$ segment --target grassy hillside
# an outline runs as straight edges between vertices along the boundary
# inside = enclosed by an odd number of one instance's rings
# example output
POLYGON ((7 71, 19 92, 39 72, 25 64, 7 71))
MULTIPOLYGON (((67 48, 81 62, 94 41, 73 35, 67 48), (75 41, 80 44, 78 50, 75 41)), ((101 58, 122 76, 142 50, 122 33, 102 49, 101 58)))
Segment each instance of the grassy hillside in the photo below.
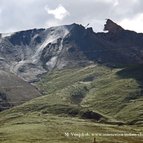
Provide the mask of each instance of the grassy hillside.
POLYGON ((143 137, 136 136, 142 132, 143 128, 142 126, 125 126, 111 125, 95 123, 88 120, 81 119, 69 117, 54 116, 50 114, 40 114, 37 112, 30 113, 24 114, 20 112, 16 112, 18 113, 1 114, 0 119, 0 142, 3 143, 93 143, 94 136, 96 139, 97 143, 142 143, 143 141, 143 137), (69 133, 69 136, 66 136, 65 133, 69 133), (114 136, 115 133, 118 136, 114 136), (133 134, 135 135, 130 135, 128 134, 133 134), (124 136, 120 135, 124 134, 124 136), (74 135, 71 134, 74 133, 74 135))
POLYGON ((0 113, 0 142, 5 143, 68 143, 82 143, 93 142, 93 138, 96 137, 97 143, 139 143, 143 142, 143 137, 138 136, 143 130, 141 123, 143 118, 142 113, 143 108, 142 97, 142 82, 137 78, 141 68, 137 69, 137 67, 132 67, 128 69, 113 69, 97 65, 94 65, 75 69, 66 69, 53 72, 43 77, 39 83, 37 83, 37 87, 43 92, 44 96, 36 98, 21 105, 0 113), (74 133, 88 133, 88 136, 80 137, 75 137, 70 134, 70 138, 65 136, 65 132, 74 133), (134 133, 135 135, 130 137, 130 135, 122 137, 118 134, 125 134, 127 133, 134 133), (117 134, 117 136, 103 136, 107 133, 112 134, 117 134), (91 136, 92 132, 95 136, 91 136), (97 136, 94 134, 102 134, 97 136))
MULTIPOLYGON (((142 70, 138 67, 133 67, 129 69, 131 70, 125 69, 112 69, 102 66, 97 65, 91 66, 85 68, 77 69, 67 69, 59 71, 56 71, 50 74, 45 77, 39 82, 38 87, 43 91, 46 96, 40 99, 42 104, 45 100, 49 104, 66 104, 70 105, 70 104, 79 106, 84 108, 88 108, 88 109, 106 116, 112 119, 116 119, 125 122, 131 122, 135 120, 142 120, 143 116, 142 115, 143 104, 142 102, 143 98, 142 93, 142 85, 140 81, 142 74, 141 74, 142 70), (137 80, 135 77, 141 75, 137 80), (139 72, 132 72, 137 70, 139 72)), ((39 99, 37 101, 39 104, 39 99)))
POLYGON ((44 114, 51 113, 56 115, 59 114, 84 118, 90 119, 94 119, 98 121, 110 122, 115 121, 121 122, 129 124, 136 123, 140 123, 143 118, 142 112, 143 106, 142 99, 142 87, 140 82, 132 76, 125 77, 125 72, 124 74, 125 69, 112 69, 102 66, 97 65, 88 66, 88 67, 73 69, 66 69, 57 71, 53 71, 53 72, 45 76, 41 80, 36 86, 43 92, 44 96, 32 100, 21 106, 16 108, 16 111, 21 111, 25 113, 29 112, 33 112, 37 111, 44 114))

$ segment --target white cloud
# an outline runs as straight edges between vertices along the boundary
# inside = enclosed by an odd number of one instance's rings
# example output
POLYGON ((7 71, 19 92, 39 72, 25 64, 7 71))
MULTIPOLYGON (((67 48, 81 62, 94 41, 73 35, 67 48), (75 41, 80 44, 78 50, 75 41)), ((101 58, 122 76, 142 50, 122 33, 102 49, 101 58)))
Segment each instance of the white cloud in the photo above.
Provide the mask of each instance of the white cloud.
POLYGON ((118 6, 119 5, 119 1, 118 0, 114 0, 114 2, 113 6, 118 6))
POLYGON ((139 14, 133 18, 129 19, 127 19, 127 18, 122 20, 119 24, 126 29, 135 30, 137 32, 143 32, 143 13, 141 13, 139 14))
POLYGON ((63 20, 65 17, 69 15, 69 13, 61 4, 55 9, 51 9, 46 6, 45 9, 46 10, 48 14, 54 15, 55 18, 59 20, 63 20))

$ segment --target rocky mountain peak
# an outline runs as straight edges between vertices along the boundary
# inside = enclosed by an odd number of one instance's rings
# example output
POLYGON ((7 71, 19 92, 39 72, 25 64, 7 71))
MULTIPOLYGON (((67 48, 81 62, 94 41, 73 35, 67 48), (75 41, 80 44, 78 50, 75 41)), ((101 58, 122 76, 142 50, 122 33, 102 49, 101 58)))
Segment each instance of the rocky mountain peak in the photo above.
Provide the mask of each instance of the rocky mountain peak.
POLYGON ((125 29, 122 28, 122 27, 111 20, 109 19, 107 19, 106 24, 104 26, 104 31, 106 31, 106 30, 111 33, 114 33, 119 32, 125 29))
POLYGON ((95 63, 105 64, 106 65, 115 67, 120 66, 125 66, 129 64, 143 64, 143 54, 142 50, 143 40, 143 35, 127 30, 125 30, 120 26, 109 19, 107 19, 104 30, 108 30, 108 33, 95 33, 91 27, 87 28, 81 25, 74 23, 70 25, 66 25, 48 28, 46 29, 35 29, 17 32, 13 33, 1 34, 2 36, 0 39, 0 69, 11 72, 17 75, 25 80, 29 82, 34 82, 38 80, 41 75, 46 73, 51 72, 56 69, 60 69, 70 67, 79 67, 95 63))

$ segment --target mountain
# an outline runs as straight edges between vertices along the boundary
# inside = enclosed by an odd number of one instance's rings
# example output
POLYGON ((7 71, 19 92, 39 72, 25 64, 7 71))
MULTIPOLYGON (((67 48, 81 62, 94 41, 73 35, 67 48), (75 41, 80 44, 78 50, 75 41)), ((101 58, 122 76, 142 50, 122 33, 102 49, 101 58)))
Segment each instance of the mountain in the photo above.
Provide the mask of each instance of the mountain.
POLYGON ((81 25, 75 24, 68 25, 48 28, 49 29, 35 29, 24 31, 17 32, 9 34, 1 34, 0 45, 0 68, 3 70, 9 71, 17 75, 25 80, 29 82, 33 82, 39 80, 39 76, 45 73, 50 72, 55 69, 62 69, 66 67, 80 67, 95 63, 100 63, 112 67, 123 67, 127 66, 131 64, 139 64, 143 63, 143 53, 142 49, 143 41, 143 34, 134 32, 133 31, 125 30, 121 27, 112 21, 108 19, 104 29, 109 31, 106 33, 96 33, 90 28, 86 28, 81 25))
POLYGON ((92 142, 94 132, 97 142, 112 143, 118 142, 135 143, 143 142, 143 137, 140 136, 143 129, 142 125, 143 121, 143 67, 143 34, 125 29, 108 18, 103 29, 108 32, 101 32, 95 33, 92 28, 86 28, 81 25, 75 24, 53 27, 45 29, 34 29, 5 34, 0 34, 0 110, 5 110, 0 113, 0 142, 16 143, 23 142, 27 143, 31 142, 54 143, 71 143, 75 142, 83 143, 92 142), (87 134, 82 138, 83 133, 87 134), (100 136, 107 134, 109 136, 100 136), (72 135, 69 137, 64 135, 72 135))
MULTIPOLYGON (((135 98, 136 100, 141 97, 142 93, 142 83, 143 83, 141 74, 142 70, 143 59, 143 34, 132 31, 126 30, 108 18, 104 26, 104 30, 109 32, 104 32, 96 33, 90 28, 86 28, 81 25, 75 24, 53 27, 46 29, 35 29, 29 30, 6 34, 1 34, 0 39, 0 62, 1 76, 5 76, 6 80, 2 80, 1 85, 5 88, 9 88, 9 84, 14 85, 16 80, 18 84, 14 88, 8 92, 1 93, 2 103, 4 102, 4 105, 10 107, 9 102, 16 102, 18 104, 31 99, 40 95, 39 91, 27 82, 35 83, 39 90, 43 90, 43 94, 51 94, 50 90, 56 90, 55 86, 50 85, 50 87, 45 85, 51 81, 47 79, 43 86, 39 86, 39 82, 46 78, 47 75, 51 75, 55 71, 67 69, 74 69, 87 67, 91 65, 101 66, 121 71, 120 72, 119 76, 117 72, 113 73, 119 77, 120 79, 124 78, 129 79, 128 75, 129 76, 138 83, 135 84, 136 89, 132 94, 132 98, 129 91, 124 99, 128 98, 127 102, 135 98), (141 77, 137 78, 136 71, 133 75, 133 70, 137 71, 141 77), (25 89, 27 86, 27 93, 25 93, 25 89), (20 86, 23 86, 23 88, 16 88, 20 86), (45 89, 43 87, 47 88, 45 93, 45 89), (129 73, 128 69, 131 69, 129 73)), ((62 83, 58 88, 59 90, 63 90, 62 83)), ((77 97, 73 100, 81 100, 80 97, 77 97)), ((105 91, 110 95, 109 99, 113 95, 109 92, 105 91)), ((96 108, 102 111, 101 106, 96 108)), ((103 93, 100 97, 105 98, 103 93)), ((110 100, 105 104, 109 105, 110 100)), ((83 74, 87 79, 90 78, 83 74)), ((69 81, 71 81, 71 78, 67 79, 69 81)), ((101 76, 96 76, 95 79, 101 76)), ((113 92, 116 89, 112 88, 113 92)), ((122 93, 121 88, 119 92, 122 93)), ((63 81, 68 85, 65 80, 63 81)), ((56 84, 52 82, 53 85, 56 84)), ((74 75, 75 77, 78 75, 74 75)), ((81 82, 80 80, 77 82, 81 82)), ((115 112, 116 115, 116 109, 115 112)))

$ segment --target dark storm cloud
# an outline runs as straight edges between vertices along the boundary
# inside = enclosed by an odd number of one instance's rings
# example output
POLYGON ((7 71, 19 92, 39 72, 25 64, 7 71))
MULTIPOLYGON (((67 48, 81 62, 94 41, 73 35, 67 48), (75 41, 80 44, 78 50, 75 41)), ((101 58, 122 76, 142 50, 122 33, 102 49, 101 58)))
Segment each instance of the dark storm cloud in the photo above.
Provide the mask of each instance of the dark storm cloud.
POLYGON ((70 0, 72 1, 66 0, 0 0, 0 31, 3 32, 8 32, 26 29, 33 28, 46 27, 64 24, 68 24, 76 22, 85 25, 90 22, 90 26, 94 27, 95 32, 96 31, 101 31, 103 28, 104 23, 106 18, 110 18, 119 23, 127 29, 129 24, 129 28, 134 30, 143 31, 142 27, 143 23, 142 21, 143 15, 142 16, 143 11, 142 6, 143 8, 143 1, 141 0, 70 0), (136 20, 138 25, 136 26, 135 20, 136 20))

